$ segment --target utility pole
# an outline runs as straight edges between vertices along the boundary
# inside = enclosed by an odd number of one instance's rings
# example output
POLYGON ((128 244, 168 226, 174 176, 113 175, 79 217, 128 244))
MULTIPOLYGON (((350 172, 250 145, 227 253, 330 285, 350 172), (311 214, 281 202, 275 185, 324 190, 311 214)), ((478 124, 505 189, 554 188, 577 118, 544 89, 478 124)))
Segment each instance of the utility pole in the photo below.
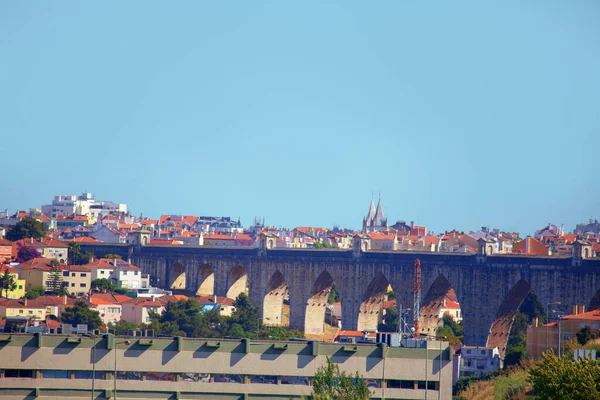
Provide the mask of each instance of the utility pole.
POLYGON ((420 313, 421 291, 421 261, 417 258, 414 262, 414 281, 413 296, 414 294, 413 303, 413 310, 414 334, 414 338, 419 338, 419 321, 420 313))

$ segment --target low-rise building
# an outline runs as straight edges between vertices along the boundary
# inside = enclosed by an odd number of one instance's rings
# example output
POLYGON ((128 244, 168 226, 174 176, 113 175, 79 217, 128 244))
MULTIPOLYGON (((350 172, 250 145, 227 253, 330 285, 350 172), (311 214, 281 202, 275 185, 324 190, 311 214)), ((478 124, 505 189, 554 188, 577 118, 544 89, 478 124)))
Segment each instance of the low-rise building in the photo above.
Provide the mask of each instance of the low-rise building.
POLYGON ((0 263, 4 261, 10 261, 16 258, 17 254, 17 244, 6 239, 0 239, 0 263))
POLYGON ((458 368, 454 375, 460 378, 471 376, 482 376, 498 369, 502 368, 502 362, 499 351, 497 347, 464 346, 455 353, 455 357, 458 357, 455 368, 458 368))
POLYGON ((91 289, 91 270, 84 266, 74 265, 62 267, 63 285, 69 294, 70 295, 80 297, 86 295, 91 289))
POLYGON ((35 258, 22 263, 17 266, 19 273, 19 278, 25 280, 26 285, 25 287, 26 291, 37 287, 41 287, 47 290, 52 289, 52 283, 49 278, 52 268, 53 259, 45 258, 35 258))
POLYGON ((118 295, 108 293, 106 294, 89 294, 88 300, 92 308, 99 312, 100 317, 105 325, 114 324, 121 320, 122 312, 122 303, 123 303, 132 299, 128 296, 118 295))
POLYGON ((154 297, 156 296, 148 297, 143 297, 133 298, 122 303, 122 310, 121 319, 131 323, 139 324, 152 322, 150 316, 152 312, 161 315, 166 306, 169 302, 176 302, 182 299, 188 299, 184 296, 180 296, 164 295, 166 296, 154 297))
POLYGON ((21 298, 23 299, 0 299, 0 317, 13 317, 17 316, 26 317, 34 319, 43 320, 51 316, 59 318, 62 312, 65 308, 73 306, 76 300, 66 296, 43 296, 33 299, 21 298))
POLYGON ((584 305, 573 306, 572 314, 560 317, 558 321, 555 321, 545 325, 538 325, 538 320, 534 319, 532 324, 527 330, 527 340, 526 349, 528 357, 541 357, 542 353, 553 350, 556 355, 559 342, 563 345, 573 337, 578 331, 588 326, 596 332, 600 327, 600 309, 598 309, 586 312, 584 305), (559 324, 560 326, 560 337, 559 334, 559 324))
POLYGON ((0 277, 6 273, 12 276, 15 282, 15 290, 5 290, 0 288, 0 297, 11 299, 17 299, 22 298, 25 294, 25 288, 26 284, 24 279, 20 279, 18 270, 14 269, 7 265, 0 264, 0 277))
POLYGON ((39 240, 32 238, 26 238, 15 242, 19 245, 35 248, 44 258, 55 259, 62 263, 66 263, 68 259, 68 245, 56 239, 46 238, 39 240))
POLYGON ((209 311, 214 309, 218 310, 221 316, 227 317, 231 316, 235 309, 234 304, 235 300, 233 299, 222 296, 212 295, 214 296, 200 296, 196 298, 198 302, 203 308, 204 310, 209 311))

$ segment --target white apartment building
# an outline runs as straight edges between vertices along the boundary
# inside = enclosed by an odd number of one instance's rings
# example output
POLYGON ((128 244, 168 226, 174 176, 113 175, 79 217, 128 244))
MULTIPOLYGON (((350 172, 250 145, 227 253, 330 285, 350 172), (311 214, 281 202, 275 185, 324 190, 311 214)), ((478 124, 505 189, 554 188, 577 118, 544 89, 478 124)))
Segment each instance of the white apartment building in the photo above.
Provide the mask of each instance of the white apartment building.
POLYGON ((55 195, 51 205, 42 205, 42 213, 53 219, 60 214, 65 214, 86 215, 90 216, 94 219, 97 219, 112 212, 127 213, 127 205, 108 201, 96 201, 91 193, 84 193, 80 196, 68 195, 55 195))
POLYGON ((489 373, 502 367, 502 364, 498 347, 463 346, 454 356, 458 358, 455 361, 455 368, 459 368, 456 372, 455 376, 459 378, 470 376, 481 376, 486 373, 489 373))

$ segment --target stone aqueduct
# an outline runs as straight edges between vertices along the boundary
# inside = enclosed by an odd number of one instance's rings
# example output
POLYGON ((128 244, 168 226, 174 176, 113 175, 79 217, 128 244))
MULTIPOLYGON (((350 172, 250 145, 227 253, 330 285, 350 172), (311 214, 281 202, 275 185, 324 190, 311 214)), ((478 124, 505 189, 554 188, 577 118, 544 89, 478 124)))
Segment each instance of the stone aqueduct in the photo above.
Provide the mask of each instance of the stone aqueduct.
POLYGON ((566 313, 573 305, 590 304, 600 287, 600 258, 586 258, 588 249, 578 246, 573 257, 542 257, 499 255, 486 255, 482 245, 477 255, 442 253, 389 252, 368 251, 369 245, 355 238, 354 250, 267 249, 263 240, 259 249, 223 248, 199 246, 116 245, 100 244, 81 245, 83 249, 99 256, 110 253, 120 254, 149 274, 152 282, 160 286, 178 288, 202 295, 216 295, 234 298, 246 288, 253 303, 259 307, 261 317, 266 324, 281 325, 283 299, 289 298, 291 327, 310 333, 322 333, 328 293, 334 281, 340 294, 342 306, 342 324, 345 329, 375 329, 386 288, 391 284, 399 303, 412 308, 413 298, 413 264, 416 257, 421 260, 422 301, 421 324, 426 334, 434 334, 431 325, 440 299, 451 287, 455 290, 461 307, 465 334, 465 344, 498 346, 503 352, 515 314, 527 293, 532 289, 544 305, 558 301, 566 313))

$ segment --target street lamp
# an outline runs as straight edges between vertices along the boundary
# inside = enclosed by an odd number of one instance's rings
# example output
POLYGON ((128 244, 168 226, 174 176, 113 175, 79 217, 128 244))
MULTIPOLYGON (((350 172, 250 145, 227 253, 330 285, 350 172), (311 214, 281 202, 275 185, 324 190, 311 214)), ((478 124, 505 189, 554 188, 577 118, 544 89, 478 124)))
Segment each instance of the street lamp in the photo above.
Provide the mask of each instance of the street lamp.
POLYGON ((562 303, 560 302, 551 302, 547 304, 547 315, 546 334, 546 353, 548 350, 548 344, 549 346, 548 339, 548 328, 550 321, 550 306, 553 305, 559 305, 562 303))
POLYGON ((561 334, 561 320, 562 322, 563 315, 558 315, 558 358, 562 357, 561 356, 561 345, 562 341, 561 334))
POLYGON ((124 344, 129 345, 131 342, 128 340, 121 342, 115 342, 115 349, 114 347, 115 352, 114 361, 114 373, 113 377, 114 387, 114 399, 116 400, 117 398, 117 345, 120 344, 124 344))

